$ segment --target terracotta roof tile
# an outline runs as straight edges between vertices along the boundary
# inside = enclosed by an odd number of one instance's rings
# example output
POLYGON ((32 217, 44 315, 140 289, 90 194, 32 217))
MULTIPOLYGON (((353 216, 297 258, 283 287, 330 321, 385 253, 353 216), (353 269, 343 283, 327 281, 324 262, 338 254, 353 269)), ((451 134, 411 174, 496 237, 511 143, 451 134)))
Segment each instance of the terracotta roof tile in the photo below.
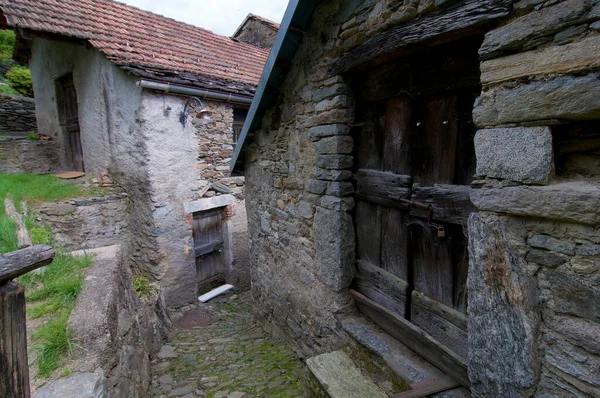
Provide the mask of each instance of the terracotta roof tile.
POLYGON ((130 66, 188 73, 228 81, 257 85, 268 56, 269 51, 221 36, 209 31, 124 4, 109 0, 0 0, 0 9, 3 13, 9 26, 61 35, 86 40, 93 46, 104 53, 111 61, 120 66, 130 66))

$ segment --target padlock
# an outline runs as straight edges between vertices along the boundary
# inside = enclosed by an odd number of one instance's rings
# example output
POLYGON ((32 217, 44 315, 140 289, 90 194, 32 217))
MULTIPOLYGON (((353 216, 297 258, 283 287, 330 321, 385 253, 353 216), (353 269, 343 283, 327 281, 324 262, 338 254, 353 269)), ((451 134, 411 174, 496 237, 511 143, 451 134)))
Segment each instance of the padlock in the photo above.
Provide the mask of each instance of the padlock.
POLYGON ((437 232, 437 236, 440 238, 442 238, 446 237, 445 230, 443 227, 440 227, 437 232))

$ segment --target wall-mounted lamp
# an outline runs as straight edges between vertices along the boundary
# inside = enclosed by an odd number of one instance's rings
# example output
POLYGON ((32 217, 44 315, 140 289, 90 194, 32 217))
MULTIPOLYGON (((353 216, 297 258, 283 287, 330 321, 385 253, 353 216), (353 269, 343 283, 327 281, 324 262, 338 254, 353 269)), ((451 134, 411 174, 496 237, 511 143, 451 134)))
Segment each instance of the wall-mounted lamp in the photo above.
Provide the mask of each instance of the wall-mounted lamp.
POLYGON ((180 121, 184 128, 187 122, 188 112, 188 108, 192 105, 192 101, 193 101, 200 106, 200 111, 196 112, 195 117, 205 120, 210 120, 212 113, 209 109, 205 108, 200 100, 196 97, 190 97, 186 102, 183 110, 180 116, 180 121))

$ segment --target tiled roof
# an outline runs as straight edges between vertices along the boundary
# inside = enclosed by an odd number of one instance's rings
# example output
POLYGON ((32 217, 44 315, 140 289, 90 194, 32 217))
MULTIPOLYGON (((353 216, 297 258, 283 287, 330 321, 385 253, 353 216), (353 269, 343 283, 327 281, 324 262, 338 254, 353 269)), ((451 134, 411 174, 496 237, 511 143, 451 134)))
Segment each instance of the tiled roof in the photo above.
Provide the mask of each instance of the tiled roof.
POLYGON ((87 40, 94 47, 101 51, 115 64, 127 68, 183 72, 190 74, 224 81, 237 82, 257 86, 269 51, 221 36, 206 30, 111 0, 0 0, 0 8, 9 26, 87 40))

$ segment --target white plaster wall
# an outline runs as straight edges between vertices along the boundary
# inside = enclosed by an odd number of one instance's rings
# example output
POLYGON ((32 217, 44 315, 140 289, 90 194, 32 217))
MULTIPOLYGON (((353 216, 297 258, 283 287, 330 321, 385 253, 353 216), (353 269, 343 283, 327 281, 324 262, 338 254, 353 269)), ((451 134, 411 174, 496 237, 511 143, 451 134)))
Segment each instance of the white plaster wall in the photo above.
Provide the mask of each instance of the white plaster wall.
POLYGON ((196 168, 198 152, 198 145, 195 126, 188 120, 185 128, 178 120, 188 98, 153 93, 146 90, 142 97, 142 103, 138 116, 139 128, 148 150, 147 172, 150 183, 154 229, 159 251, 159 265, 161 285, 163 289, 167 306, 173 307, 194 302, 197 298, 195 257, 194 256, 192 226, 184 208, 184 203, 195 199, 195 192, 199 189, 200 178, 196 168))
POLYGON ((79 118, 86 173, 96 174, 109 169, 116 154, 113 150, 116 136, 126 136, 133 131, 135 123, 135 113, 140 103, 141 89, 136 86, 134 80, 123 71, 112 64, 100 53, 94 49, 89 49, 82 45, 38 39, 34 39, 32 46, 32 54, 30 66, 33 80, 36 104, 36 116, 38 120, 39 132, 53 137, 58 145, 62 168, 66 167, 65 145, 67 140, 60 126, 56 92, 56 80, 72 72, 77 95, 79 118))

